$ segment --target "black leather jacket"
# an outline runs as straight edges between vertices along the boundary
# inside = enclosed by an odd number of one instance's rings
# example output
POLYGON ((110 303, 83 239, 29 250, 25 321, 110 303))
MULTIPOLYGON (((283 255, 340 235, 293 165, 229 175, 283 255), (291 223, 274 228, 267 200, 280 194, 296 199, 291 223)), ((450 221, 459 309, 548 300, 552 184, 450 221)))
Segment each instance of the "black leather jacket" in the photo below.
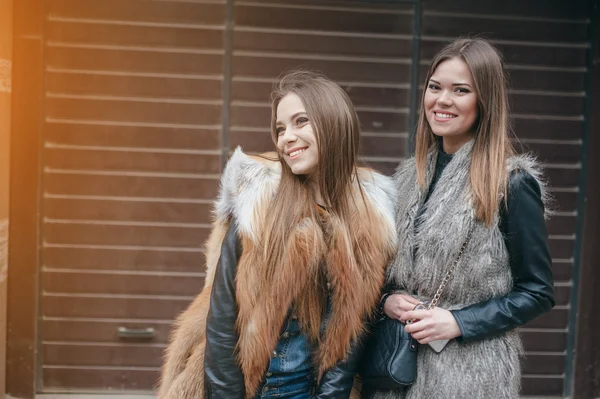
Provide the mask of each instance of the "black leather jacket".
MULTIPOLYGON (((245 395, 244 378, 235 356, 234 352, 238 337, 235 327, 238 311, 235 296, 235 278, 238 261, 242 253, 241 243, 238 237, 235 220, 233 220, 223 241, 212 289, 209 312, 207 317, 206 344, 204 367, 204 374, 205 393, 207 399, 243 399, 245 395)), ((326 372, 312 397, 318 399, 348 399, 353 385, 353 380, 358 368, 358 362, 361 354, 359 346, 355 344, 346 359, 326 372)))
POLYGON ((511 176, 509 181, 507 205, 501 211, 499 227, 503 234, 508 252, 513 278, 513 289, 507 295, 471 305, 459 310, 452 311, 462 333, 458 340, 460 342, 484 338, 491 335, 501 333, 522 325, 552 309, 555 303, 553 285, 552 264, 548 246, 548 237, 544 215, 544 206, 541 199, 540 188, 536 180, 525 171, 515 171, 511 176))

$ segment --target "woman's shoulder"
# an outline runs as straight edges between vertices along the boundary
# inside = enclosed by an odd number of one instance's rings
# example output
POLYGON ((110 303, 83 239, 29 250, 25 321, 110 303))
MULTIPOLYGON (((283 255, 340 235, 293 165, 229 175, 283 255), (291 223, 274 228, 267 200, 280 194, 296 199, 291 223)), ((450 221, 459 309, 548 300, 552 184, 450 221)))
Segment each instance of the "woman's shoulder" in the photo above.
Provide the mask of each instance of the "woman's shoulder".
POLYGON ((223 221, 236 217, 239 229, 251 231, 256 222, 254 218, 256 211, 261 205, 270 200, 275 193, 279 183, 281 172, 281 166, 275 153, 268 153, 257 155, 246 155, 239 146, 231 156, 221 176, 219 195, 216 201, 214 211, 215 219, 223 221))
POLYGON ((390 195, 395 195, 395 188, 392 177, 385 175, 378 171, 371 168, 365 167, 360 167, 358 170, 358 174, 360 182, 364 189, 368 191, 371 190, 382 193, 386 193, 390 195))
POLYGON ((394 224, 394 218, 397 201, 397 191, 394 182, 392 178, 370 168, 359 168, 358 176, 365 195, 375 209, 379 211, 390 222, 393 227, 394 224))
POLYGON ((517 187, 523 184, 536 184, 543 188, 546 184, 543 169, 536 157, 529 153, 525 153, 523 154, 518 154, 507 158, 507 170, 509 181, 509 187, 513 186, 517 187))
POLYGON ((544 175, 543 168, 535 157, 530 154, 520 154, 508 158, 507 164, 508 180, 508 190, 509 201, 521 198, 530 197, 535 197, 542 201, 545 209, 546 218, 551 214, 553 206, 553 202, 549 192, 547 182, 544 175))

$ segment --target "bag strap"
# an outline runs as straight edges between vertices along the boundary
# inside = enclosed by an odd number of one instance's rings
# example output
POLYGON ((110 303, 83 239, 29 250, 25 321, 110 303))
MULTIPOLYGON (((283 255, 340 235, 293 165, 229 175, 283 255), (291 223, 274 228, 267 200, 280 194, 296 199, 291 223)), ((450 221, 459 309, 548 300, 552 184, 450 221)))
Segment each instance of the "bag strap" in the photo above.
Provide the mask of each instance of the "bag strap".
POLYGON ((430 310, 436 306, 439 301, 442 294, 446 286, 453 274, 467 246, 472 236, 473 230, 473 225, 471 225, 468 231, 467 236, 461 248, 457 257, 443 279, 437 291, 432 300, 426 310, 430 310))

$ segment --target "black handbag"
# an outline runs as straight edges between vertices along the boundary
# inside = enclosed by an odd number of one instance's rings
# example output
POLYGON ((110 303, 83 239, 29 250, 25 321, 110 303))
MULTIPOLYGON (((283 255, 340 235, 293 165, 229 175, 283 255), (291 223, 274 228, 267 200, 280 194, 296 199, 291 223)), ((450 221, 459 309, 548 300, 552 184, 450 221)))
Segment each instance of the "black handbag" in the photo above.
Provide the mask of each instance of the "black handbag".
MULTIPOLYGON (((359 371, 364 384, 367 388, 384 389, 397 389, 411 385, 417 377, 417 354, 419 343, 404 330, 404 324, 397 320, 384 316, 375 323, 372 336, 367 338, 359 371)), ((429 310, 436 306, 446 286, 458 264, 472 236, 473 229, 471 226, 457 257, 446 274, 431 302, 418 304, 415 308, 425 308, 429 310)))
POLYGON ((404 324, 397 320, 385 317, 376 322, 373 329, 373 336, 369 336, 364 349, 360 373, 364 386, 382 389, 395 389, 412 384, 416 378, 417 372, 417 354, 419 343, 404 330, 404 324))

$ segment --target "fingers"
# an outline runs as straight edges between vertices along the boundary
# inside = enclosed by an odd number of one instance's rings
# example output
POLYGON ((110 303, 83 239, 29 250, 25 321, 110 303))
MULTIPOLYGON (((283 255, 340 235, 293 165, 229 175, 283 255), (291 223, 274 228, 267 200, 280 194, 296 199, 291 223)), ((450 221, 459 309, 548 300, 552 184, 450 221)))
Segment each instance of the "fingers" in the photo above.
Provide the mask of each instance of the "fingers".
MULTIPOLYGON (((424 329, 418 330, 414 332, 410 333, 411 337, 418 341, 421 344, 426 344, 430 342, 434 341, 437 339, 435 334, 433 330, 430 328, 426 328, 424 329)), ((409 325, 411 326, 405 326, 407 327, 411 327, 414 325, 409 325)), ((409 333, 408 329, 404 328, 406 329, 409 333)), ((417 324, 419 323, 415 323, 415 325, 417 324)))
POLYGON ((420 320, 425 319, 425 318, 430 316, 431 315, 431 311, 427 310, 410 310, 403 313, 401 319, 402 322, 406 322, 408 320, 416 320, 414 319, 420 320))
POLYGON ((413 307, 420 303, 421 302, 417 299, 411 296, 403 294, 399 294, 404 300, 412 305, 413 305, 413 307))
POLYGON ((399 294, 395 294, 390 296, 389 296, 385 303, 384 307, 384 311, 388 317, 400 320, 402 315, 406 312, 412 310, 416 306, 412 303, 417 300, 407 295, 399 294))

